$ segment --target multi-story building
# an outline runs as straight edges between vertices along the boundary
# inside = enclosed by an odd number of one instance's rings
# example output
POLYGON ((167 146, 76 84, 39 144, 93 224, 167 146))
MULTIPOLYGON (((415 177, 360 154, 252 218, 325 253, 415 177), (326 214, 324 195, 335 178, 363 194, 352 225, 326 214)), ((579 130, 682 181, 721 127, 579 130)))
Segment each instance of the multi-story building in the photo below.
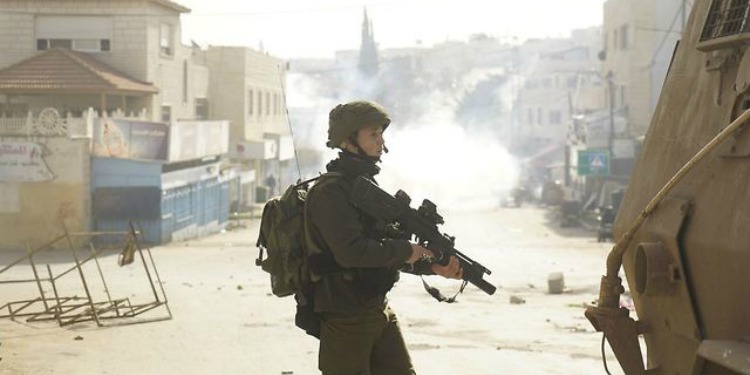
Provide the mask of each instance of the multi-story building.
MULTIPOLYGON (((181 37, 180 15, 190 10, 169 0, 99 1, 86 0, 61 2, 50 0, 16 0, 0 2, 0 47, 4 51, 0 56, 0 70, 50 49, 63 48, 85 53, 126 76, 141 82, 147 82, 159 89, 151 95, 135 95, 125 92, 108 92, 96 93, 95 101, 87 100, 94 108, 102 110, 146 111, 150 120, 168 122, 174 119, 195 119, 205 111, 208 86, 208 68, 194 56, 193 48, 182 46, 181 37)), ((79 112, 88 107, 79 99, 74 99, 68 92, 58 98, 65 107, 79 112)), ((10 104, 26 101, 32 109, 37 107, 33 97, 22 99, 15 96, 10 99, 10 104)))
MULTIPOLYGON (((130 219, 141 221, 148 242, 161 242, 197 236, 221 228, 228 219, 230 203, 242 204, 240 180, 253 187, 257 184, 256 165, 249 164, 239 175, 222 160, 230 150, 230 119, 234 124, 232 139, 258 141, 275 152, 260 152, 262 160, 277 160, 283 134, 277 120, 283 108, 280 91, 284 76, 260 79, 234 87, 210 86, 210 53, 197 46, 182 45, 180 15, 190 10, 169 0, 54 1, 50 0, 15 0, 0 2, 0 140, 0 168, 0 187, 4 193, 0 209, 0 234, 4 239, 3 246, 15 246, 59 231, 61 220, 73 231, 110 230, 125 227, 130 219), (241 97, 244 114, 253 106, 264 113, 262 120, 236 119, 224 104, 241 97), (257 96, 247 90, 257 84, 257 96)), ((264 76, 268 73, 248 58, 242 61, 242 77, 264 76)), ((217 75, 217 84, 231 82, 227 74, 217 75)))
POLYGON ((548 39, 538 39, 526 41, 517 51, 517 59, 520 63, 513 77, 514 83, 517 87, 514 94, 514 115, 513 152, 527 161, 526 170, 532 179, 567 180, 570 167, 569 153, 565 151, 565 147, 574 116, 582 112, 591 111, 602 105, 599 99, 598 91, 601 87, 601 81, 598 76, 600 62, 597 57, 600 44, 600 28, 590 28, 573 31, 570 38, 548 39))
POLYGON ((629 136, 636 138, 644 135, 649 126, 671 58, 692 6, 692 2, 681 0, 607 0, 604 5, 604 41, 602 75, 608 77, 612 101, 616 114, 626 119, 626 128, 629 136))
POLYGON ((600 109, 578 113, 568 136, 571 153, 571 159, 577 168, 572 169, 575 181, 586 181, 581 186, 582 195, 597 197, 596 204, 602 206, 615 203, 611 196, 611 192, 619 192, 626 186, 638 152, 639 141, 647 131, 675 48, 687 19, 692 3, 682 0, 649 1, 645 0, 607 0, 604 5, 603 41, 599 57, 602 61, 601 68, 597 75, 602 84, 599 96, 604 102, 600 109))
MULTIPOLYGON (((276 180, 276 188, 290 184, 300 177, 292 166, 294 157, 293 143, 287 118, 284 86, 287 68, 285 62, 268 54, 242 47, 220 47, 210 46, 206 53, 207 62, 210 69, 210 96, 212 100, 211 115, 217 118, 225 118, 231 122, 230 133, 230 156, 234 164, 246 174, 253 174, 244 181, 257 181, 262 187, 270 177, 276 180)), ((264 200, 265 190, 253 198, 253 194, 257 193, 247 184, 245 190, 248 194, 245 199, 264 200)))

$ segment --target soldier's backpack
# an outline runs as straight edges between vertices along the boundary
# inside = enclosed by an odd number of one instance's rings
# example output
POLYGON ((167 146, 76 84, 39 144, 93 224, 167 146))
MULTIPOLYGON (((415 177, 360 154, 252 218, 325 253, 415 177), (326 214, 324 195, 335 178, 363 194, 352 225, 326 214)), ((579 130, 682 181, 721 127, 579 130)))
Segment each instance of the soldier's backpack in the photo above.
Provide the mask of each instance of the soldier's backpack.
POLYGON ((256 261, 256 265, 261 267, 264 271, 270 274, 271 288, 273 294, 279 297, 284 297, 292 295, 301 289, 309 280, 308 270, 306 264, 306 244, 304 222, 305 201, 309 184, 319 178, 315 178, 290 186, 281 197, 269 201, 264 205, 260 226, 259 235, 256 245, 259 250, 259 255, 256 261))
POLYGON ((259 255, 256 261, 256 265, 261 267, 264 271, 270 274, 271 288, 273 294, 279 297, 294 295, 297 303, 297 311, 295 317, 295 324, 312 336, 319 337, 320 329, 320 321, 314 311, 313 301, 314 287, 309 270, 307 245, 304 220, 305 214, 305 202, 308 190, 309 184, 321 178, 331 176, 341 176, 335 172, 330 172, 320 176, 301 182, 288 188, 280 198, 270 200, 265 204, 261 220, 259 235, 256 245, 259 249, 259 255))

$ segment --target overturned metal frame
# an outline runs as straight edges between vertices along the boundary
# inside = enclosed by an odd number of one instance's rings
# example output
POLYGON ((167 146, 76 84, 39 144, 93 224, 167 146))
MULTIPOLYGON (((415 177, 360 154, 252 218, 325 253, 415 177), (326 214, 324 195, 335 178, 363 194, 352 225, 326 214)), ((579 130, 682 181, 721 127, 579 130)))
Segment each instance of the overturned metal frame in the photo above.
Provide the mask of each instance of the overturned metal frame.
POLYGON ((3 284, 20 283, 35 283, 39 294, 38 298, 8 302, 0 306, 0 312, 7 310, 7 314, 1 314, 0 318, 9 318, 13 320, 20 317, 27 317, 26 322, 47 321, 56 321, 61 326, 82 322, 93 321, 101 328, 104 320, 135 317, 163 306, 168 315, 150 319, 134 321, 129 323, 138 323, 172 319, 172 314, 150 248, 140 246, 139 237, 141 233, 131 221, 128 232, 71 232, 63 225, 64 233, 43 245, 32 249, 27 243, 26 248, 27 254, 18 258, 0 270, 0 274, 27 260, 33 273, 34 279, 0 280, 0 289, 3 284), (103 236, 121 236, 125 238, 125 243, 118 259, 118 265, 123 266, 134 263, 136 252, 140 259, 153 296, 153 301, 135 304, 128 298, 113 298, 99 260, 99 256, 104 250, 95 248, 95 238, 103 236), (34 257, 39 252, 51 249, 62 241, 66 242, 74 265, 55 275, 50 265, 46 264, 47 276, 40 276, 34 257), (75 271, 78 273, 85 296, 62 296, 58 287, 59 279, 75 271), (89 279, 84 271, 83 266, 92 260, 95 262, 99 277, 106 295, 106 300, 96 301, 93 296, 89 287, 89 279), (87 238, 90 255, 80 258, 74 238, 87 238), (45 293, 44 283, 51 285, 52 297, 45 293))

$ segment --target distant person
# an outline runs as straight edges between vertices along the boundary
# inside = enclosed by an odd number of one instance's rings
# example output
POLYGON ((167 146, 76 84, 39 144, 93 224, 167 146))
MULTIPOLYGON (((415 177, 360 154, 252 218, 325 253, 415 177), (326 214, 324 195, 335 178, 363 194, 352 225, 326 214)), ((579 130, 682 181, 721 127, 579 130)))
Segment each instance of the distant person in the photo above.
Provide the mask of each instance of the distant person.
POLYGON ((265 180, 265 184, 269 189, 269 195, 273 197, 276 193, 276 179, 273 174, 269 174, 265 180))
POLYGON ((427 249, 404 239, 387 239, 377 227, 376 220, 353 206, 349 200, 353 182, 359 175, 372 179, 381 169, 376 165, 385 150, 383 133, 390 123, 389 115, 380 105, 367 101, 355 101, 338 105, 330 111, 327 147, 341 149, 339 156, 327 165, 328 172, 338 172, 338 176, 324 176, 310 190, 307 197, 306 228, 309 238, 308 246, 313 255, 330 255, 336 267, 329 267, 330 272, 312 275, 319 279, 314 285, 314 312, 320 319, 319 367, 323 375, 365 374, 372 375, 403 375, 416 374, 396 317, 387 302, 386 295, 398 279, 400 270, 417 274, 434 274, 453 279, 462 279, 463 271, 455 256, 444 266, 428 261, 433 254, 427 249))

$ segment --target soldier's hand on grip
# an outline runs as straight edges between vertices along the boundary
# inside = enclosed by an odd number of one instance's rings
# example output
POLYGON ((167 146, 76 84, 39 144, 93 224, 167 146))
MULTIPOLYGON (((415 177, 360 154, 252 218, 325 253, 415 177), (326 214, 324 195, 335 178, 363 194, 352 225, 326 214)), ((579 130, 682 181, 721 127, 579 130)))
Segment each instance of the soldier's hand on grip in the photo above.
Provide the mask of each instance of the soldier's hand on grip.
POLYGON ((444 266, 434 262, 431 266, 432 271, 437 275, 439 275, 449 279, 463 279, 463 270, 458 259, 454 256, 451 256, 449 262, 444 266))
POLYGON ((424 258, 433 258, 434 254, 429 250, 419 245, 415 244, 411 244, 412 252, 411 256, 406 262, 410 264, 415 264, 413 263, 424 258))

